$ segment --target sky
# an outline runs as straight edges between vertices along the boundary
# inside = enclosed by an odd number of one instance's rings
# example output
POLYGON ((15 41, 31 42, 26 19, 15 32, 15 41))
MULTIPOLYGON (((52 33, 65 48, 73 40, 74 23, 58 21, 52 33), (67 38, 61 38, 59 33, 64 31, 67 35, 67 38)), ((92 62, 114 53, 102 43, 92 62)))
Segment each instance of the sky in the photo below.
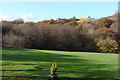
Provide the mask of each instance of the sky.
POLYGON ((44 20, 54 19, 63 18, 72 18, 74 16, 77 18, 88 18, 86 17, 91 16, 93 18, 99 18, 113 15, 118 9, 118 2, 0 2, 0 20, 12 20, 20 18, 24 19, 26 21, 31 21, 36 22, 44 20))
POLYGON ((119 2, 119 0, 0 0, 0 2, 119 2))

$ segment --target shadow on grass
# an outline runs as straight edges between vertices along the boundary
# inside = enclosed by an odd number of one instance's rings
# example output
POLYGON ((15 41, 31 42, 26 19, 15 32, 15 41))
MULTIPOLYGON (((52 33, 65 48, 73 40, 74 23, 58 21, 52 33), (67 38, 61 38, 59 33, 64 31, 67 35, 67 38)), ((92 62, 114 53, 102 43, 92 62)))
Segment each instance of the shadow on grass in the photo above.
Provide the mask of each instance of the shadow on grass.
POLYGON ((78 57, 76 56, 69 55, 55 54, 42 52, 38 51, 40 52, 26 52, 28 51, 24 52, 19 52, 21 51, 17 52, 14 52, 14 48, 13 51, 13 52, 12 51, 5 53, 2 54, 2 58, 3 56, 2 60, 11 61, 36 61, 51 62, 55 62, 53 61, 60 62, 77 62, 79 60, 81 62, 86 61, 88 60, 81 59, 76 59, 71 57, 78 57), (13 53, 16 53, 14 54, 10 54, 13 53))
MULTIPOLYGON (((58 68, 57 75, 58 73, 58 77, 59 75, 70 74, 79 75, 77 76, 81 75, 85 75, 81 77, 84 78, 102 78, 113 79, 117 79, 118 78, 116 72, 117 71, 108 71, 103 69, 106 68, 111 65, 101 64, 93 64, 89 65, 85 64, 87 65, 82 65, 80 64, 79 66, 77 65, 78 66, 70 64, 65 64, 67 65, 64 64, 63 66, 59 66, 58 68), (66 69, 63 69, 64 68, 66 69)), ((34 69, 40 73, 36 73, 38 74, 43 74, 39 72, 41 71, 41 69, 39 65, 38 67, 33 67, 37 69, 34 69)), ((50 70, 43 70, 48 72, 50 70)), ((62 77, 60 76, 60 78, 64 78, 62 77)))
MULTIPOLYGON (((15 51, 31 51, 29 49, 25 49, 19 48, 2 48, 2 50, 6 50, 15 51)), ((33 48, 33 50, 34 50, 34 49, 33 48)))
MULTIPOLYGON (((117 76, 114 76, 114 73, 116 73, 112 71, 100 70, 88 70, 91 69, 95 68, 95 69, 99 68, 100 65, 101 67, 104 68, 106 67, 106 64, 102 64, 98 65, 94 64, 92 64, 96 66, 88 65, 89 66, 85 68, 81 68, 77 66, 79 65, 75 66, 76 65, 72 66, 69 64, 67 64, 64 66, 60 66, 62 67, 59 66, 58 71, 57 73, 59 78, 59 80, 117 80, 117 76), (65 74, 70 74, 81 75, 85 75, 81 78, 79 78, 65 77, 59 76, 59 75, 63 75, 65 74), (67 69, 62 70, 61 68, 63 67, 68 68, 66 67, 65 67, 66 65, 71 67, 70 68, 66 70, 67 69), (92 78, 93 77, 95 78, 92 78)), ((11 78, 15 78, 15 80, 18 80, 18 78, 27 78, 25 79, 29 80, 28 78, 32 79, 33 80, 43 80, 41 79, 46 80, 48 79, 45 79, 49 77, 48 71, 49 73, 49 70, 43 70, 45 69, 43 65, 43 67, 42 69, 39 65, 35 67, 33 68, 35 69, 20 70, 2 70, 5 71, 12 71, 10 72, 15 71, 16 73, 16 71, 20 72, 18 71, 26 71, 27 73, 30 72, 36 72, 32 74, 35 75, 39 75, 37 76, 1 76, 4 78, 10 78, 12 80, 11 78), (43 76, 44 75, 48 76, 47 77, 43 77, 43 76), (42 75, 40 74, 44 74, 42 75)))
POLYGON ((27 70, 1 70, 4 71, 38 71, 34 69, 29 69, 27 70))
MULTIPOLYGON (((34 76, 30 77, 26 76, 5 76, 1 79, 4 80, 52 80, 50 78, 46 79, 42 79, 38 76, 34 76)), ((118 79, 113 79, 99 78, 75 78, 63 77, 64 78, 59 78, 59 80, 120 80, 118 79)))
MULTIPOLYGON (((89 63, 91 61, 84 59, 77 59, 73 57, 77 57, 77 56, 57 54, 47 53, 41 52, 43 51, 35 52, 37 51, 33 52, 28 52, 31 50, 16 49, 12 48, 14 49, 7 49, 11 51, 10 52, 4 53, 3 54, 3 58, 1 58, 5 61, 19 61, 23 62, 28 61, 33 61, 42 62, 40 61, 47 62, 54 62, 54 61, 62 63, 58 66, 58 76, 61 75, 68 74, 83 75, 85 76, 82 76, 86 78, 75 78, 65 77, 59 76, 60 80, 91 80, 91 79, 88 78, 95 77, 96 79, 93 78, 92 80, 99 80, 99 78, 109 78, 107 79, 111 78, 115 78, 114 73, 116 72, 111 71, 107 71, 102 68, 107 68, 112 65, 105 64, 101 64, 89 63), (16 53, 14 51, 18 51, 16 53), (11 53, 15 53, 15 54, 13 54, 11 53), (65 64, 62 64, 63 63, 65 64)), ((26 78, 32 78, 30 79, 32 80, 43 80, 40 78, 46 74, 48 74, 45 76, 50 76, 48 75, 49 69, 44 69, 50 67, 50 65, 42 64, 43 65, 36 64, 32 64, 20 63, 19 65, 35 65, 34 68, 35 69, 21 70, 3 70, 4 72, 7 71, 11 71, 9 72, 15 71, 15 72, 19 71, 34 72, 36 72, 31 74, 36 75, 40 75, 38 76, 3 76, 3 78, 8 77, 9 79, 7 80, 12 80, 12 78, 16 78, 13 80, 19 80, 20 77, 22 79, 20 80, 24 80, 25 77, 27 80, 29 80, 29 79, 26 78)), ((10 64, 12 65, 16 65, 18 64, 10 64)), ((46 78, 42 79, 45 80, 46 80, 46 78)), ((4 64, 2 65, 6 65, 8 64, 4 64)), ((7 50, 6 48, 5 50, 7 50)), ((106 79, 102 79, 104 80, 106 79)))

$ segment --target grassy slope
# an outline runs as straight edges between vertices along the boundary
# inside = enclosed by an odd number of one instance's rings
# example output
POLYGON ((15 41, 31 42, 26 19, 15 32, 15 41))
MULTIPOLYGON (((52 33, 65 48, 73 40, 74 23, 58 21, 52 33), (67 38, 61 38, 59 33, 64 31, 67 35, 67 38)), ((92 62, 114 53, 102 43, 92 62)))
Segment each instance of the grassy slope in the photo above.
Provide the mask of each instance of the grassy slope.
POLYGON ((106 78, 113 78, 117 76, 118 60, 118 55, 116 54, 103 54, 99 53, 81 52, 73 52, 57 51, 43 50, 27 49, 23 49, 7 48, 3 48, 3 69, 3 77, 22 76, 26 77, 29 76, 36 76, 39 78, 49 78, 49 72, 50 64, 55 61, 58 65, 58 71, 57 73, 59 77, 60 78, 64 77, 69 78, 106 78))
POLYGON ((85 21, 95 21, 97 19, 87 18, 76 18, 80 20, 75 22, 79 23, 85 21))

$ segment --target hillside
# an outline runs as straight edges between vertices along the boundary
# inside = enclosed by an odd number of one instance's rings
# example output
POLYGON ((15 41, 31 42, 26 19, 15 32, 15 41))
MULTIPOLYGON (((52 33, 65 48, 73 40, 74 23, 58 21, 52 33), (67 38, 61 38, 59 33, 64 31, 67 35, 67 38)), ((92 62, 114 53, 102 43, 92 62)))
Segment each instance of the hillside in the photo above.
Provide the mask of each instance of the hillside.
POLYGON ((77 21, 75 22, 79 23, 83 21, 94 21, 98 19, 90 18, 77 18, 77 21))

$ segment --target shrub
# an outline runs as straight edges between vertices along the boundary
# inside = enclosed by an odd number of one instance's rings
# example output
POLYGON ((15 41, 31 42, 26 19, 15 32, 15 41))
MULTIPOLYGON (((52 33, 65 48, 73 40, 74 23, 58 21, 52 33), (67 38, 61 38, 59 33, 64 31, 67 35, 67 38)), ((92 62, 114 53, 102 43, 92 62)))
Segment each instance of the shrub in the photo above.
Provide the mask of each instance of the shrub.
POLYGON ((114 32, 109 28, 105 27, 102 27, 95 30, 99 33, 100 36, 99 37, 103 39, 105 39, 109 37, 110 38, 115 39, 115 37, 116 37, 114 32))
POLYGON ((89 34, 93 33, 94 30, 99 28, 97 25, 89 21, 84 21, 75 26, 76 29, 84 33, 91 33, 89 34))
POLYGON ((118 22, 113 23, 110 27, 110 29, 117 33, 118 33, 118 22))
POLYGON ((88 21, 84 21, 75 26, 76 29, 82 31, 83 27, 87 24, 88 24, 92 23, 88 21))
POLYGON ((96 21, 96 24, 101 27, 110 27, 110 26, 113 22, 113 20, 111 20, 106 17, 102 18, 101 18, 96 21))
POLYGON ((97 44, 97 45, 101 51, 102 52, 109 52, 110 53, 115 52, 113 53, 118 52, 118 45, 117 41, 108 39, 104 39, 106 40, 100 40, 97 44))

